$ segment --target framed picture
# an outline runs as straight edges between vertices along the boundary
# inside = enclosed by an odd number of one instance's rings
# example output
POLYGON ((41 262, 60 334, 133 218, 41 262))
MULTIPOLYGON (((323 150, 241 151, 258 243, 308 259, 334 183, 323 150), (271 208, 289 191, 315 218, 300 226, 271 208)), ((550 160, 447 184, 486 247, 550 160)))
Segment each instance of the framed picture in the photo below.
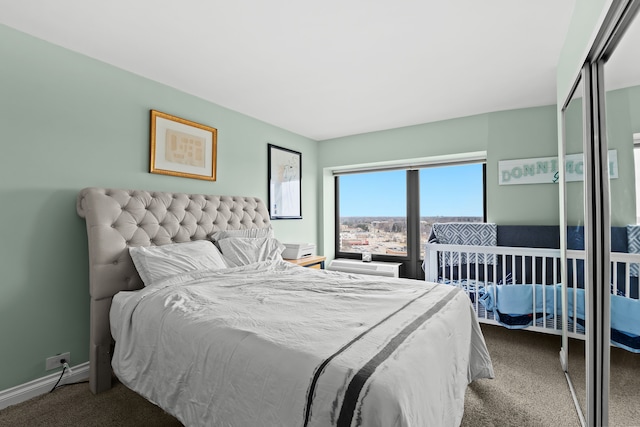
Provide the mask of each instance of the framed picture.
POLYGON ((151 126, 150 173, 169 175, 213 181, 216 181, 217 129, 154 110, 151 110, 151 126))
POLYGON ((301 153, 288 149, 268 144, 268 156, 269 210, 271 219, 302 219, 301 204, 301 153))

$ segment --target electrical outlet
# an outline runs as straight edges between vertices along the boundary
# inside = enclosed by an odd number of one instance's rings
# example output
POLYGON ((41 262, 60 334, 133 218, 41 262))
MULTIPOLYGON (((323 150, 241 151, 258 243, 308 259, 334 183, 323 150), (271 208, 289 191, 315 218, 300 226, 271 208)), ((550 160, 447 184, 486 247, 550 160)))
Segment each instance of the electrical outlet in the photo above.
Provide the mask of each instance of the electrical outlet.
POLYGON ((66 361, 67 364, 70 364, 70 352, 65 352, 67 353, 62 353, 45 359, 46 370, 50 370, 58 368, 63 366, 62 360, 66 361))

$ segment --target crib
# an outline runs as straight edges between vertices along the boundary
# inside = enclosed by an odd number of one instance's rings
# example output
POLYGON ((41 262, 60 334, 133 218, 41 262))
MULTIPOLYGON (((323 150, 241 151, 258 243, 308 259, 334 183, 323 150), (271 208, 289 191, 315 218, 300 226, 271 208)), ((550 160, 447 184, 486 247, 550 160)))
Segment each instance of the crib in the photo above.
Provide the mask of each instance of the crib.
MULTIPOLYGON (((424 264, 425 280, 456 286, 464 290, 470 299, 480 322, 498 325, 513 329, 524 328, 544 333, 561 334, 564 314, 562 308, 561 253, 558 249, 499 246, 427 243, 424 264)), ((640 354, 640 301, 638 297, 638 266, 640 262, 640 254, 611 252, 611 300, 612 344, 640 354)), ((567 313, 568 335, 573 338, 584 339, 584 250, 568 250, 567 255, 567 313)))

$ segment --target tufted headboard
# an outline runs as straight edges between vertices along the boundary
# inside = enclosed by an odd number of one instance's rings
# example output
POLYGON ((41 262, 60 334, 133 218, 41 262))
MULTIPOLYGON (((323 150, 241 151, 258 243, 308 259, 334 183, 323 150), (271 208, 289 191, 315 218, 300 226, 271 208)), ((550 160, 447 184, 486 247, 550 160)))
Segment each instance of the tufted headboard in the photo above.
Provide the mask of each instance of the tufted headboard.
POLYGON ((234 229, 267 228, 271 226, 266 205, 259 199, 254 197, 220 196, 98 188, 81 189, 77 199, 77 214, 85 220, 87 229, 89 264, 89 284, 91 304, 90 319, 90 389, 94 394, 111 388, 111 348, 112 342, 109 320, 109 314, 112 298, 118 291, 140 289, 143 285, 128 252, 129 246, 148 246, 207 239, 215 231, 234 229))

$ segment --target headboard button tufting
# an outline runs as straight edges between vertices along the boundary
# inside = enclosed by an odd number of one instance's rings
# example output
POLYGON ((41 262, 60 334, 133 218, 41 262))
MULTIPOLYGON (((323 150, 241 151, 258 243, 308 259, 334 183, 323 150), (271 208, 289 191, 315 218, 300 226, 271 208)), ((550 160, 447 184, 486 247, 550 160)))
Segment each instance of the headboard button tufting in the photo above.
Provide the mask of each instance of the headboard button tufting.
MULTIPOLYGON (((108 305, 111 297, 121 290, 131 290, 143 288, 143 284, 128 253, 130 245, 145 246, 157 246, 182 241, 206 239, 215 231, 241 229, 257 226, 252 224, 250 218, 262 228, 270 227, 268 209, 261 200, 252 197, 203 195, 150 191, 97 188, 85 188, 80 191, 77 201, 78 215, 85 218, 89 243, 89 264, 90 294, 92 303, 90 339, 92 348, 108 346, 111 341, 108 316, 104 317, 105 312, 101 309, 96 311, 93 307, 108 305), (101 232, 110 227, 114 230, 108 233, 101 232)), ((102 366, 96 352, 92 352, 89 359, 92 367, 97 366, 96 371, 90 374, 90 390, 105 389, 103 384, 98 385, 98 378, 111 378, 111 367, 108 362, 102 366)))

